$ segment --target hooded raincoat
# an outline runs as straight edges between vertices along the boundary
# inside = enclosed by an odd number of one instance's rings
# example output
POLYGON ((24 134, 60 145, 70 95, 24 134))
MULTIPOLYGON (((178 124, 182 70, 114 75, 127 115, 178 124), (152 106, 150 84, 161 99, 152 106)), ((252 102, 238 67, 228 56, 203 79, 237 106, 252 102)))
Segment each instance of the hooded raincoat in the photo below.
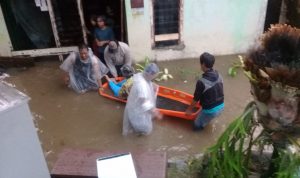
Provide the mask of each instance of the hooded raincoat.
POLYGON ((128 97, 127 102, 124 113, 123 124, 123 135, 127 135, 128 133, 135 132, 139 134, 144 134, 146 135, 151 133, 152 129, 152 125, 153 111, 156 107, 156 99, 157 93, 153 84, 150 80, 146 80, 142 73, 138 73, 133 76, 133 85, 130 92, 128 97))
POLYGON ((108 68, 95 56, 91 50, 90 48, 89 50, 89 55, 88 59, 84 60, 81 59, 79 53, 77 52, 72 52, 66 59, 60 67, 61 69, 69 74, 70 80, 69 87, 71 88, 78 93, 83 93, 89 90, 94 90, 99 88, 97 80, 101 79, 108 71, 108 68))

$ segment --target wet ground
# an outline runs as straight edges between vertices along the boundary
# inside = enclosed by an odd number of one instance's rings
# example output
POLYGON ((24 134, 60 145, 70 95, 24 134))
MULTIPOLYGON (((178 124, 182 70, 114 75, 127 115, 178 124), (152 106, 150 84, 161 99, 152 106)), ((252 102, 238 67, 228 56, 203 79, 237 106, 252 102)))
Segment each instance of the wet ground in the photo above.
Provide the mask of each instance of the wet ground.
MULTIPOLYGON (((152 135, 140 137, 133 135, 125 137, 121 135, 122 123, 122 117, 124 106, 125 105, 99 96, 97 92, 89 92, 85 94, 77 94, 65 87, 61 81, 61 73, 58 67, 60 63, 58 60, 37 62, 35 67, 19 69, 10 69, 6 72, 11 76, 5 79, 5 80, 13 84, 18 89, 32 98, 29 102, 31 111, 34 117, 40 140, 50 169, 57 158, 57 154, 64 148, 78 148, 102 150, 139 150, 166 151, 169 158, 174 157, 179 157, 197 154, 213 144, 228 124, 237 116, 241 113, 245 105, 250 101, 249 84, 247 80, 241 72, 237 77, 233 78, 227 76, 227 70, 232 61, 237 60, 237 56, 224 56, 217 57, 215 68, 224 76, 225 104, 225 109, 222 115, 216 119, 201 132, 192 132, 192 122, 175 118, 165 118, 159 121, 154 121, 154 129, 152 135)), ((200 68, 198 59, 187 59, 183 60, 162 62, 158 64, 162 70, 166 66, 175 79, 163 82, 159 82, 158 84, 184 91, 189 93, 193 93, 195 85, 195 78, 200 72, 200 68)))

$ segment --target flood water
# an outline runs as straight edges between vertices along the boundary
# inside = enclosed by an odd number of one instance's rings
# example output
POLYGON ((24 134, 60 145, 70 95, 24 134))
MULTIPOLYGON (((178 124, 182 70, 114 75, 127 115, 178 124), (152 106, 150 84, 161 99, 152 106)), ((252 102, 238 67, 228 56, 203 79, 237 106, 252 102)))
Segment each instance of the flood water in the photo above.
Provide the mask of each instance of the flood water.
MULTIPOLYGON (((77 94, 71 90, 65 87, 61 81, 61 73, 58 67, 60 63, 56 58, 51 61, 36 62, 35 67, 27 68, 10 69, 6 72, 11 76, 5 79, 5 80, 30 97, 29 105, 34 119, 45 156, 50 170, 57 158, 58 153, 64 148, 76 148, 117 151, 122 150, 131 151, 135 150, 166 151, 169 158, 180 157, 197 154, 204 150, 215 142, 218 137, 232 120, 241 113, 244 107, 250 100, 250 87, 248 82, 241 72, 237 77, 233 78, 227 76, 227 70, 232 61, 237 60, 237 56, 224 56, 217 57, 215 68, 222 74, 224 79, 225 101, 225 109, 222 115, 211 123, 202 132, 193 132, 191 121, 175 118, 170 118, 166 117, 162 120, 154 121, 154 129, 151 135, 147 136, 142 136, 130 135, 126 137, 121 135, 122 129, 122 116, 125 105, 99 96, 97 92, 90 92, 83 94, 77 94)), ((195 78, 200 72, 200 68, 198 59, 186 59, 184 60, 161 62, 158 64, 162 70, 166 66, 175 79, 164 82, 159 82, 158 84, 187 92, 192 94, 195 86, 195 78)))

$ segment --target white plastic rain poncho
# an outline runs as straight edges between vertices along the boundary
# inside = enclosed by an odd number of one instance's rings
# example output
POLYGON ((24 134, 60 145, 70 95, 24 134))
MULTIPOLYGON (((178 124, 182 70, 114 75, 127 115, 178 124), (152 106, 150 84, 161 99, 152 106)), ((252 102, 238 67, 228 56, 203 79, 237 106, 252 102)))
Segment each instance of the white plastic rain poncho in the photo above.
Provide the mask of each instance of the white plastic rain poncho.
MULTIPOLYGON (((152 126, 153 110, 156 109, 156 99, 157 93, 151 79, 147 79, 145 73, 138 73, 133 76, 133 85, 130 91, 124 113, 123 124, 123 135, 127 135, 128 133, 135 132, 139 134, 146 134, 144 135, 150 134, 152 130, 152 126)), ((158 68, 155 64, 156 68, 155 75, 159 72, 158 68)))
POLYGON ((89 47, 89 56, 87 60, 81 60, 78 52, 72 52, 66 59, 60 67, 61 69, 69 74, 70 80, 69 87, 71 88, 78 93, 83 93, 89 90, 94 90, 99 88, 97 80, 101 79, 109 70, 108 69, 93 53, 89 47))

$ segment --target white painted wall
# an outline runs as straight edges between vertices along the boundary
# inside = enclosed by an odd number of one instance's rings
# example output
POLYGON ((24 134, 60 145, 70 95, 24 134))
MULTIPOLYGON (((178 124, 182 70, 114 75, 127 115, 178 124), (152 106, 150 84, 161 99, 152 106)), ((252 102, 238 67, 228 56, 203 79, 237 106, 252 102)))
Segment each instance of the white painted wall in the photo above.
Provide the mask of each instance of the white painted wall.
POLYGON ((255 40, 262 34, 263 30, 267 5, 267 0, 193 0, 183 0, 183 24, 182 39, 185 46, 184 50, 151 50, 151 27, 152 15, 151 11, 152 5, 152 0, 144 0, 144 8, 138 13, 130 8, 130 0, 126 0, 126 11, 128 34, 128 42, 131 48, 134 57, 136 61, 142 60, 146 55, 153 59, 162 60, 166 60, 182 58, 189 58, 198 57, 202 52, 206 51, 216 55, 222 55, 240 53, 246 52, 248 48, 254 44, 255 40))
POLYGON ((0 4, 0 56, 11 56, 11 49, 12 47, 8 32, 6 26, 6 25, 2 11, 1 6, 0 4))
POLYGON ((139 61, 139 60, 143 60, 145 56, 147 56, 152 57, 151 42, 151 20, 152 16, 150 12, 151 9, 150 9, 152 5, 151 0, 144 0, 144 8, 142 9, 131 9, 130 0, 125 0, 126 17, 127 21, 127 25, 128 41, 134 60, 139 61))
POLYGON ((0 82, 0 178, 50 178, 50 176, 44 156, 41 147, 34 125, 32 116, 27 103, 28 97, 14 89, 5 84, 0 82))

